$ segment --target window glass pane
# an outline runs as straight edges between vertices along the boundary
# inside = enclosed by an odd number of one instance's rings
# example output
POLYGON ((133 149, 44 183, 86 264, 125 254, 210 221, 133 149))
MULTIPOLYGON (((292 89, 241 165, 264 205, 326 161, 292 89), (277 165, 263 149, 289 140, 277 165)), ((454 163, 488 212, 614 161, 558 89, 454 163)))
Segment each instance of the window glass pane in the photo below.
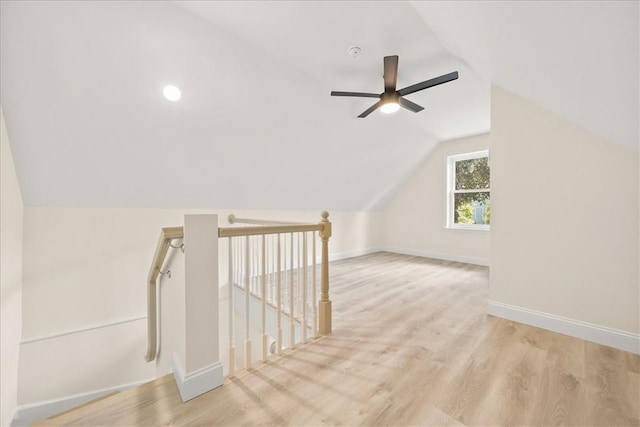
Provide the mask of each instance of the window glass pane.
POLYGON ((458 193, 454 195, 454 224, 490 224, 490 203, 489 192, 472 192, 468 193, 458 193))
POLYGON ((490 172, 488 160, 488 157, 482 157, 480 158, 456 161, 455 166, 455 190, 466 189, 475 189, 490 188, 490 172))

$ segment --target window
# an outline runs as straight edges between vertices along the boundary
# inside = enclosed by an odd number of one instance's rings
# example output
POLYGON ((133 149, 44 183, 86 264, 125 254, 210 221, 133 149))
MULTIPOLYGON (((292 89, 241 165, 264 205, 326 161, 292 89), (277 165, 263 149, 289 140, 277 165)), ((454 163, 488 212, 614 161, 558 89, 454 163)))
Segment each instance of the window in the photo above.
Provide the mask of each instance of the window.
POLYGON ((488 150, 464 154, 448 156, 447 173, 447 227, 458 229, 489 230, 490 218, 490 174, 488 150))

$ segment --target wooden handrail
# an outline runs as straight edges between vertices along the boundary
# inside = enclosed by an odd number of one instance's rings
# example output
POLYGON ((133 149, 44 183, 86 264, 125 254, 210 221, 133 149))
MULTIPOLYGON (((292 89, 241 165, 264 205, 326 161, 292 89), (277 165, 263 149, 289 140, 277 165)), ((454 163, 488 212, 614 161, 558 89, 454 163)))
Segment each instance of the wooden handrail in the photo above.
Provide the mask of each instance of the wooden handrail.
POLYGON ((324 227, 323 223, 311 224, 299 224, 283 223, 285 224, 280 224, 240 227, 231 227, 219 228, 218 237, 231 237, 255 235, 260 235, 284 233, 314 231, 322 231, 324 227))
POLYGON ((184 227, 166 227, 161 230, 159 239, 148 276, 147 293, 148 323, 148 348, 144 359, 148 362, 152 361, 156 358, 157 344, 157 316, 156 312, 157 296, 157 288, 156 283, 167 254, 169 250, 171 241, 176 239, 180 239, 184 237, 184 227))
POLYGON ((249 219, 243 218, 238 218, 233 214, 228 215, 228 220, 230 224, 238 223, 260 225, 277 225, 300 224, 306 224, 299 222, 279 221, 271 220, 249 219))

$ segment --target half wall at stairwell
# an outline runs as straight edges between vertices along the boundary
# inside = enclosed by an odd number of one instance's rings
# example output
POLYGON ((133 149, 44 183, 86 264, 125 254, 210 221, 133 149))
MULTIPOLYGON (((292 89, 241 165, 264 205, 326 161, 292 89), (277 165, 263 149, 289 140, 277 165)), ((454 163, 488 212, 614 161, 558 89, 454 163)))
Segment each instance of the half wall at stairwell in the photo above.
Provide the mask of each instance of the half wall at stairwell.
MULTIPOLYGON (((146 343, 146 279, 160 227, 182 225, 184 214, 217 213, 223 226, 230 212, 242 217, 305 222, 319 222, 321 212, 289 211, 126 209, 27 208, 25 212, 24 313, 25 323, 21 352, 18 404, 23 406, 152 379, 156 376, 156 365, 144 362, 146 343)), ((378 235, 380 214, 376 212, 330 212, 335 231, 330 243, 332 260, 375 251, 381 246, 378 235)), ((162 286, 172 286, 169 278, 162 286)), ((168 363, 158 375, 166 373, 168 363)))

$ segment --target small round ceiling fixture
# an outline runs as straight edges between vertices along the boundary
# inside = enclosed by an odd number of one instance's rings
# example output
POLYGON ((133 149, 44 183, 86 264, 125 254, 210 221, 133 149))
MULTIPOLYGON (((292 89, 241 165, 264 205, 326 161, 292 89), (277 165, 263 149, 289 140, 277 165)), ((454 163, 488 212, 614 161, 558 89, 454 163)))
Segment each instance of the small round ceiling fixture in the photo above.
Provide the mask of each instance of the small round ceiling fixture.
POLYGON ((348 53, 351 57, 355 58, 359 56, 362 52, 362 50, 360 47, 356 46, 352 46, 348 48, 348 53))
POLYGON ((179 88, 175 86, 171 85, 168 85, 164 87, 163 92, 164 97, 170 101, 174 102, 178 101, 181 97, 181 92, 179 88))

